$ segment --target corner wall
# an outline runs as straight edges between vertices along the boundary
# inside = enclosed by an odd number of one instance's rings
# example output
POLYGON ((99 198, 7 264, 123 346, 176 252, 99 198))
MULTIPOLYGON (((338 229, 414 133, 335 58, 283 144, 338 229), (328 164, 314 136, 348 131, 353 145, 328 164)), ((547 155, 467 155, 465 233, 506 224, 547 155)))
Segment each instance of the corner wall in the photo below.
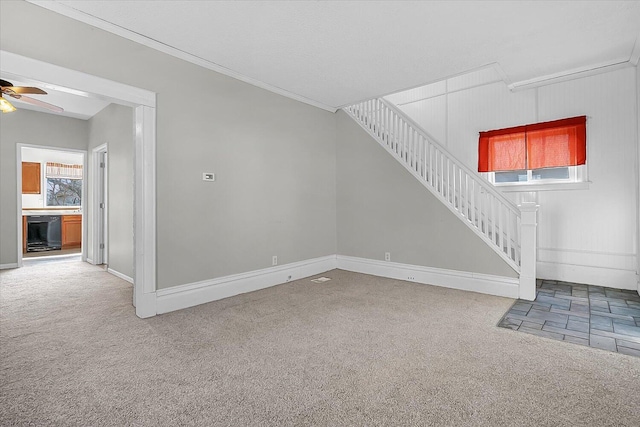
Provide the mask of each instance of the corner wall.
POLYGON ((469 229, 392 157, 345 112, 337 112, 337 179, 338 255, 384 261, 385 252, 391 252, 391 262, 513 278, 518 277, 516 272, 477 236, 469 229))
MULTIPOLYGON (((130 278, 134 277, 133 207, 134 141, 134 112, 132 108, 115 104, 111 104, 89 120, 89 143, 88 152, 89 158, 87 176, 91 176, 90 168, 94 165, 90 158, 93 149, 103 144, 107 143, 108 193, 107 197, 108 211, 108 269, 130 278)), ((87 203, 88 232, 87 247, 88 258, 93 259, 93 213, 91 204, 87 203)), ((94 185, 91 181, 87 185, 94 185)))

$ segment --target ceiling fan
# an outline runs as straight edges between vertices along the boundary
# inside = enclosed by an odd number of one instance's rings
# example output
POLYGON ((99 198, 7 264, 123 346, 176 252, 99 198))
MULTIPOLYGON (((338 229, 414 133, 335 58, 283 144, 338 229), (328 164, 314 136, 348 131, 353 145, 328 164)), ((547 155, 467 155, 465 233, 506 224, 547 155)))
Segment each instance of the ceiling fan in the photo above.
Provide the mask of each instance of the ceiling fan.
POLYGON ((48 93, 43 90, 35 87, 13 86, 13 84, 5 80, 0 79, 0 83, 2 98, 0 98, 0 110, 4 113, 15 111, 16 109, 4 96, 11 97, 20 101, 48 109, 49 110, 60 113, 64 111, 62 108, 25 95, 25 94, 36 95, 45 95, 48 93))

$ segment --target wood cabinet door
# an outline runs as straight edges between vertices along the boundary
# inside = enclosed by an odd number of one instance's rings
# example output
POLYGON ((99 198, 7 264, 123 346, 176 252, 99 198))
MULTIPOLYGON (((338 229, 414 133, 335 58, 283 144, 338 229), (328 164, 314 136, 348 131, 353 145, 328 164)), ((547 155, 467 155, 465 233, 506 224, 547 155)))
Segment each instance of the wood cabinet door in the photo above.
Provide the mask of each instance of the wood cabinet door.
POLYGON ((81 246, 82 238, 82 217, 79 215, 70 215, 66 216, 62 216, 62 249, 73 248, 81 246))
POLYGON ((41 194, 41 164, 37 162, 22 162, 22 194, 41 194))

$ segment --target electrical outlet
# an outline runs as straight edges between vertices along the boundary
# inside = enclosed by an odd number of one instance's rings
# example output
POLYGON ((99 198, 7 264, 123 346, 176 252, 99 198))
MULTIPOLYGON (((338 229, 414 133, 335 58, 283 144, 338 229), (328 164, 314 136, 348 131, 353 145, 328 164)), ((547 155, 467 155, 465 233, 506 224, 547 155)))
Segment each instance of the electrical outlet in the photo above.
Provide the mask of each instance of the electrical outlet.
POLYGON ((385 252, 385 261, 389 261, 391 260, 390 253, 391 252, 385 252))
POLYGON ((273 256, 272 259, 272 266, 276 266, 278 264, 278 260, 277 256, 273 256))
POLYGON ((203 181, 215 181, 215 174, 213 173, 205 173, 207 172, 203 173, 203 181))

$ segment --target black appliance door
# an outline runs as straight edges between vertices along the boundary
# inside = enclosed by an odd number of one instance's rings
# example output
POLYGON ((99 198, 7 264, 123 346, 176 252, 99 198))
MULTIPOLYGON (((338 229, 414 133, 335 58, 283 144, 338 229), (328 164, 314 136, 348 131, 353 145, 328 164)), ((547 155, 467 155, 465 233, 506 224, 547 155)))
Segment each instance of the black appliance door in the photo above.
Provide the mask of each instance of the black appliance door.
POLYGON ((61 241, 61 216, 51 216, 49 222, 47 238, 48 242, 48 247, 52 249, 61 249, 62 244, 61 241))
POLYGON ((27 216, 27 252, 55 250, 61 249, 61 216, 56 216, 41 215, 43 216, 27 216))

